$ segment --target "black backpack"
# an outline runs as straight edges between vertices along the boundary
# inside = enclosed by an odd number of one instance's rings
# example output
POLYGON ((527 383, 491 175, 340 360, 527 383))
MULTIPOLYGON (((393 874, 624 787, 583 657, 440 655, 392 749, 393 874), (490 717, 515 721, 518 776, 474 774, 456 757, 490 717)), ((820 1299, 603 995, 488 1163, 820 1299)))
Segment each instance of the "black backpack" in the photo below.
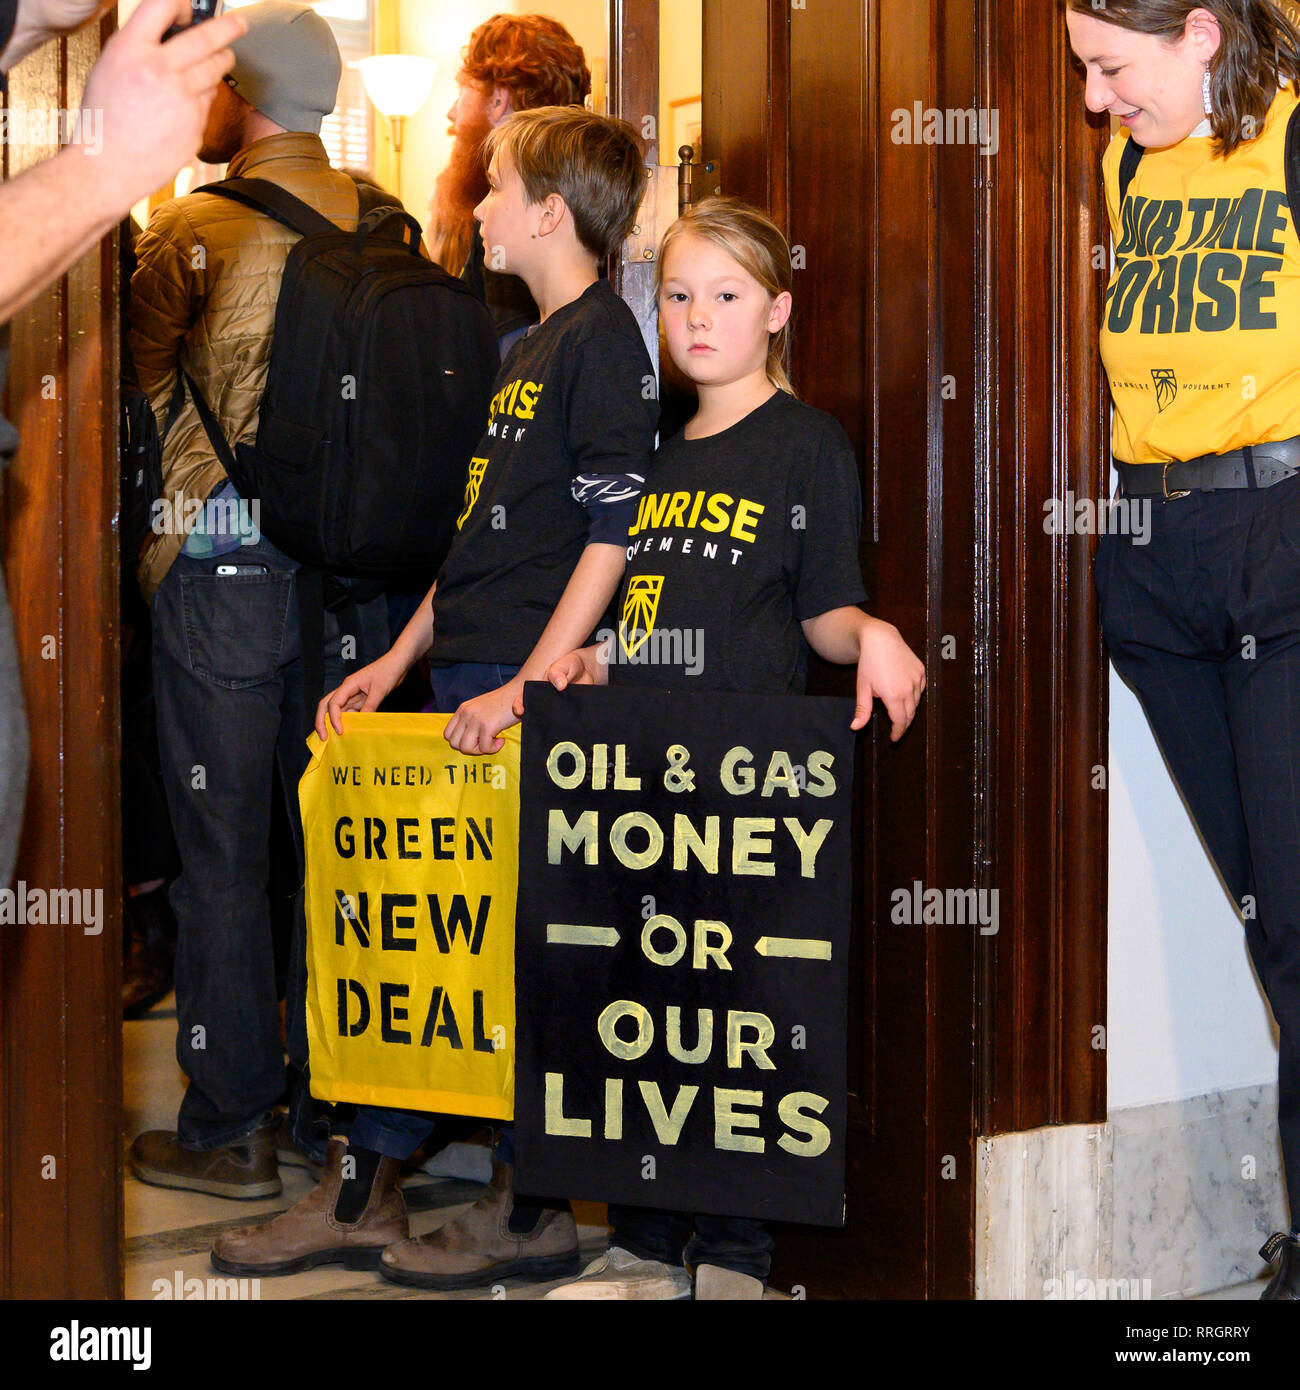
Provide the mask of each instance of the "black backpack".
POLYGON ((374 190, 359 188, 360 224, 347 233, 286 190, 269 181, 236 179, 200 188, 263 212, 302 235, 290 251, 277 304, 268 376, 254 445, 232 449, 194 382, 186 378, 213 447, 242 499, 259 504, 259 527, 275 545, 301 564, 330 574, 372 579, 435 574, 450 544, 472 452, 483 432, 499 355, 489 312, 468 287, 420 254, 421 226, 398 206, 376 205, 374 190), (400 238, 388 230, 400 223, 400 238))
POLYGON ((149 399, 138 387, 124 382, 120 397, 121 529, 124 574, 128 568, 133 569, 143 543, 151 535, 151 520, 154 501, 162 495, 161 458, 161 443, 155 415, 149 399))
MULTIPOLYGON (((1294 225, 1300 232, 1300 105, 1297 105, 1289 120, 1285 148, 1285 171, 1288 200, 1294 225)), ((1122 154, 1119 172, 1119 205, 1122 209, 1129 188, 1146 149, 1130 138, 1122 154)))
MULTIPOLYGON (((123 584, 128 591, 134 584, 135 568, 143 545, 152 533, 152 510, 155 500, 162 496, 161 437, 151 402, 137 384, 130 348, 129 318, 131 285, 137 263, 134 245, 138 229, 128 216, 119 228, 121 344, 119 461, 121 488, 120 534, 123 584)), ((169 408, 169 424, 180 408, 183 385, 179 384, 169 408)))

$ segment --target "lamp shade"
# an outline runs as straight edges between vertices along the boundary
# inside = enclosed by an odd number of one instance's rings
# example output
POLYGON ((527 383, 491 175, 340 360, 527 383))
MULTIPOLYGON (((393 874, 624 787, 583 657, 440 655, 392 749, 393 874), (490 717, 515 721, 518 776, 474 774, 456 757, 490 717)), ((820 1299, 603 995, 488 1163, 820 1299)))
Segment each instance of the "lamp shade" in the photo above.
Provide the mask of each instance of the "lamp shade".
POLYGON ((431 59, 412 55, 393 54, 370 56, 356 61, 355 65, 360 71, 367 94, 376 109, 389 119, 414 116, 430 97, 436 72, 436 63, 431 59))

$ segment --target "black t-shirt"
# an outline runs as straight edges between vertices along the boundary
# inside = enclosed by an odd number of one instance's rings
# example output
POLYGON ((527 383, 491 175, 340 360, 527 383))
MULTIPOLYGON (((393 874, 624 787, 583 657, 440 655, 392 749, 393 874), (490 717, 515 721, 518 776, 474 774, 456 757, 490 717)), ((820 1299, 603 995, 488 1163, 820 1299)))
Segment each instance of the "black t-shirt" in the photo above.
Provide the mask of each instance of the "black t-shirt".
POLYGON ((529 657, 554 611, 588 542, 624 544, 653 450, 658 411, 653 369, 633 313, 604 281, 598 281, 514 345, 497 375, 487 429, 470 464, 463 511, 435 592, 433 659, 438 664, 465 661, 520 665, 529 657))
POLYGON ((660 445, 629 537, 628 566, 618 606, 620 624, 611 652, 610 685, 760 693, 803 693, 809 651, 799 623, 836 608, 856 605, 865 599, 858 554, 861 505, 854 452, 842 428, 832 416, 779 392, 728 430, 693 441, 679 434, 660 445))

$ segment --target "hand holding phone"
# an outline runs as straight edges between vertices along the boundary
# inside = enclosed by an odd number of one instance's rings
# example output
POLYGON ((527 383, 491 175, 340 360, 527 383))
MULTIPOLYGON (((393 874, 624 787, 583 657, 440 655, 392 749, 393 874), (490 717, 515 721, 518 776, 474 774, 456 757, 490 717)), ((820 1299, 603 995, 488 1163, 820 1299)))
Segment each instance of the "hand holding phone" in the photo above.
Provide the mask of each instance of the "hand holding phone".
POLYGON ((191 17, 190 26, 174 25, 169 28, 164 35, 164 40, 169 39, 198 23, 215 18, 221 9, 222 0, 191 0, 191 17))
POLYGON ((125 24, 110 38, 87 80, 82 105, 103 114, 99 144, 69 145, 59 157, 83 163, 78 175, 87 202, 115 222, 136 202, 166 184, 200 149, 212 101, 224 75, 234 67, 235 57, 228 45, 247 33, 247 23, 236 9, 199 24, 187 24, 173 40, 162 42, 164 31, 190 8, 178 0, 142 0, 125 24))

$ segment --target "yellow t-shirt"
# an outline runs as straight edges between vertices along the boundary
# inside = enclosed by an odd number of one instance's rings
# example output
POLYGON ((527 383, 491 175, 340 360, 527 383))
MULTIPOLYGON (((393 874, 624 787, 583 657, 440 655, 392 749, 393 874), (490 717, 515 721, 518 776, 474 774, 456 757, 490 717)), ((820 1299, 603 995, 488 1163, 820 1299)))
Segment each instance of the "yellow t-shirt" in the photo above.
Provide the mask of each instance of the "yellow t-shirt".
POLYGON ((1117 459, 1135 463, 1181 460, 1300 435, 1300 245, 1286 196, 1285 145, 1288 122, 1299 98, 1284 88, 1273 101, 1262 133, 1225 158, 1214 157, 1212 137, 1190 137, 1165 150, 1148 152, 1139 164, 1119 213, 1119 168, 1128 133, 1123 131, 1108 147, 1103 163, 1108 210, 1115 241, 1115 269, 1108 290, 1099 346, 1116 408, 1112 446, 1117 459))

